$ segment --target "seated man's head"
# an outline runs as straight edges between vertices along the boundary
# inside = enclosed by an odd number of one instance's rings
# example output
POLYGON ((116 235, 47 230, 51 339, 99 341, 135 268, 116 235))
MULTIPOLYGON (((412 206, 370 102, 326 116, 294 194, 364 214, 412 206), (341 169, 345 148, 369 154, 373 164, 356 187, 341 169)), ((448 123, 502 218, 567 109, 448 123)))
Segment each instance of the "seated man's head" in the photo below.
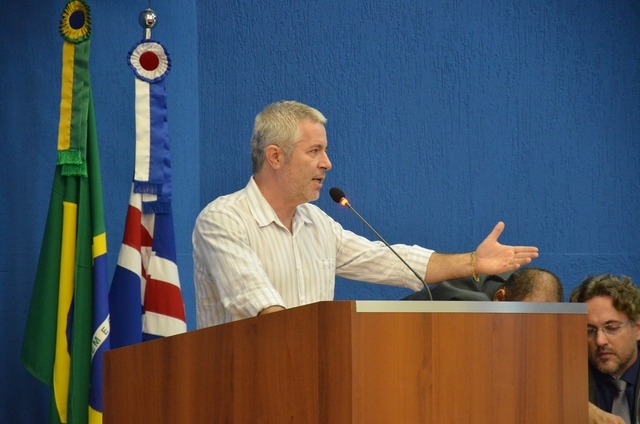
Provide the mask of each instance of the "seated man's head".
POLYGON ((564 299, 564 290, 559 278, 549 271, 533 267, 519 268, 511 274, 505 282, 496 292, 493 297, 493 301, 511 301, 534 302, 562 302, 564 299))
POLYGON ((628 277, 620 277, 607 274, 589 277, 585 280, 570 293, 570 302, 585 302, 588 308, 587 319, 587 327, 589 362, 601 372, 618 378, 635 362, 638 352, 637 343, 640 338, 640 289, 634 285, 628 277))

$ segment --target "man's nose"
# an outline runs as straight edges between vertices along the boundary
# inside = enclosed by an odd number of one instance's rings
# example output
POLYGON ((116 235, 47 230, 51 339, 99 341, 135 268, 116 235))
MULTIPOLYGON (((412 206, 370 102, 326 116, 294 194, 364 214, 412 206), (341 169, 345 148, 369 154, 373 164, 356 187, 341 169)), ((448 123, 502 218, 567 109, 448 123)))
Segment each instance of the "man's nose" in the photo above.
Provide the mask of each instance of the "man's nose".
POLYGON ((332 168, 332 164, 326 152, 327 151, 323 152, 324 157, 321 160, 319 164, 319 167, 328 171, 329 170, 332 168))
POLYGON ((607 334, 606 336, 605 332, 600 329, 598 329, 596 333, 596 344, 599 346, 603 346, 607 344, 609 340, 607 334))

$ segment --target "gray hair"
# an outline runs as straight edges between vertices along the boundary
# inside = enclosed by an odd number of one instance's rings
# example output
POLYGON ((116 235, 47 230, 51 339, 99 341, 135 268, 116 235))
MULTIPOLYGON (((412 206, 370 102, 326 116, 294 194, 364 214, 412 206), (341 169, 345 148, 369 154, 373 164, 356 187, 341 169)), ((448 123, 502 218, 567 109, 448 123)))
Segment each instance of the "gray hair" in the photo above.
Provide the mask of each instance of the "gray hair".
POLYGON ((625 276, 618 277, 608 274, 591 276, 586 279, 578 286, 570 292, 570 302, 585 302, 595 297, 602 296, 607 296, 611 298, 614 307, 619 311, 624 313, 632 320, 637 321, 640 311, 640 289, 634 285, 630 278, 625 276))
POLYGON ((307 105, 294 101, 279 101, 269 105, 256 116, 251 141, 251 154, 254 173, 258 172, 264 164, 266 156, 266 146, 275 145, 283 149, 288 160, 301 135, 299 128, 300 121, 306 119, 326 125, 327 120, 321 112, 307 105))

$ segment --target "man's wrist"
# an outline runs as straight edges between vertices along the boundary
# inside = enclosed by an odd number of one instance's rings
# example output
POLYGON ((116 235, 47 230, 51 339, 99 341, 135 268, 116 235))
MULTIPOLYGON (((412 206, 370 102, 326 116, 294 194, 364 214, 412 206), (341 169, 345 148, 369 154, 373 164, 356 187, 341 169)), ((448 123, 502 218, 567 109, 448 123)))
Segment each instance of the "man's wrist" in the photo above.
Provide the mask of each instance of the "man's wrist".
POLYGON ((272 305, 261 310, 258 314, 259 315, 271 313, 281 311, 287 309, 283 306, 279 305, 272 305))

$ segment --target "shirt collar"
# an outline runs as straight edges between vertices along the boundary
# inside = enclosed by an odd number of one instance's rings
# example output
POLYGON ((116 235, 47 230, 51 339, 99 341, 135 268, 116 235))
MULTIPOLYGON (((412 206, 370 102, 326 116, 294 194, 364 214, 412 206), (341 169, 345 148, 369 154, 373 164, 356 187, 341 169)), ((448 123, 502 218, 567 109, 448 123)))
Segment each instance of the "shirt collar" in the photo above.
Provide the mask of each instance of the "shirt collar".
POLYGON ((620 377, 629 384, 637 387, 638 373, 640 366, 640 360, 639 362, 640 354, 634 362, 630 368, 625 371, 625 373, 620 377))
MULTIPOLYGON (((283 226, 274 210, 262 194, 252 175, 247 185, 246 189, 248 204, 250 210, 259 227, 264 227, 274 223, 283 226)), ((312 224, 312 222, 305 210, 304 205, 296 207, 296 212, 294 216, 293 224, 295 229, 297 220, 304 224, 312 224)))

